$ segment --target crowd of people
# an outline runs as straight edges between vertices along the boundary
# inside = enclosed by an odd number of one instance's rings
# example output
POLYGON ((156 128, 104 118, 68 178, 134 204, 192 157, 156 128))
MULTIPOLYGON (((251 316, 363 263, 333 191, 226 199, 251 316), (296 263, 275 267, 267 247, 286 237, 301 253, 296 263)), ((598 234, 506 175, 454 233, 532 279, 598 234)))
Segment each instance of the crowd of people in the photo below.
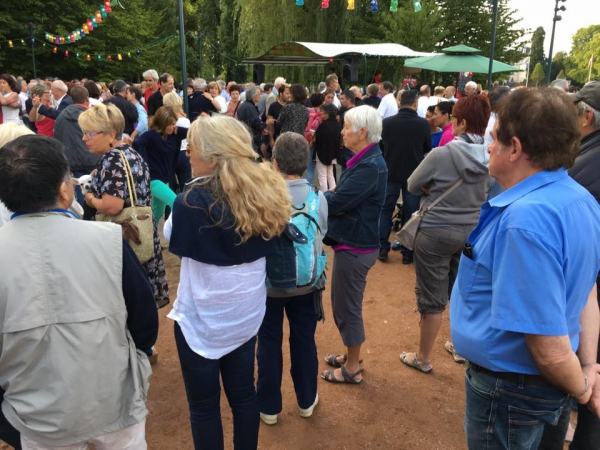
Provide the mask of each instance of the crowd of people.
POLYGON ((600 265, 600 82, 590 82, 574 93, 560 80, 547 89, 513 89, 497 85, 488 91, 470 80, 459 93, 455 86, 400 88, 380 78, 370 86, 342 89, 334 72, 313 92, 281 77, 262 85, 190 78, 176 90, 173 75, 145 70, 142 83, 42 80, 0 75, 2 111, 0 130, 0 291, 0 438, 17 449, 62 449, 69 448, 144 449, 147 393, 158 333, 158 310, 171 302, 160 234, 169 242, 168 250, 181 259, 178 291, 170 312, 196 449, 224 449, 219 393, 222 385, 233 414, 235 449, 257 449, 260 423, 275 425, 282 410, 283 330, 285 314, 290 330, 291 375, 301 418, 311 418, 319 402, 318 382, 361 384, 365 376, 363 300, 369 272, 393 250, 401 251, 403 264, 414 264, 420 332, 418 348, 399 354, 400 363, 424 376, 435 369, 431 357, 448 303, 452 338, 443 345, 455 362, 466 365, 465 435, 469 449, 563 449, 572 409, 578 403, 578 421, 570 449, 595 449, 600 441, 600 376, 598 276, 600 265), (323 294, 327 285, 342 349, 321 356, 331 368, 319 374, 315 330, 324 317, 323 294), (395 221, 404 236, 389 242, 395 221))

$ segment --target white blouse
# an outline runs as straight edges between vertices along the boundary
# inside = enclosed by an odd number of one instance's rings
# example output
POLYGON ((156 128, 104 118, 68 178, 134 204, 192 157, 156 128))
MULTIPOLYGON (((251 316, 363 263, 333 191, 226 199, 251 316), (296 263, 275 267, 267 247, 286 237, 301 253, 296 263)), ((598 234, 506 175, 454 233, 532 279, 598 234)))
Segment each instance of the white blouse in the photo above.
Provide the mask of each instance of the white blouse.
MULTIPOLYGON (((233 351, 257 334, 263 320, 266 308, 266 258, 261 258, 253 262, 232 266, 219 266, 202 263, 187 257, 182 257, 180 279, 177 295, 173 308, 167 317, 178 322, 188 345, 193 351, 207 359, 218 359, 233 351)), ((171 235, 173 214, 164 225, 164 234, 168 241, 171 235)))

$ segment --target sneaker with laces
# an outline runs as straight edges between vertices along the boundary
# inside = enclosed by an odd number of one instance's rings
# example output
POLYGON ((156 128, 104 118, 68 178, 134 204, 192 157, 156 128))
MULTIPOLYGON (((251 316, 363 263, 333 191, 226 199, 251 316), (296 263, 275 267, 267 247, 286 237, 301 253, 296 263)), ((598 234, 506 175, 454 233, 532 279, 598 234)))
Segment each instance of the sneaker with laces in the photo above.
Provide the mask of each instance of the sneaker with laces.
POLYGON ((317 392, 316 397, 314 403, 309 408, 305 409, 299 408, 300 410, 300 416, 303 418, 308 418, 312 416, 313 412, 319 401, 319 397, 317 392))
POLYGON ((267 414, 265 414, 261 412, 260 415, 261 420, 267 425, 275 425, 277 422, 278 418, 278 414, 271 415, 267 414))

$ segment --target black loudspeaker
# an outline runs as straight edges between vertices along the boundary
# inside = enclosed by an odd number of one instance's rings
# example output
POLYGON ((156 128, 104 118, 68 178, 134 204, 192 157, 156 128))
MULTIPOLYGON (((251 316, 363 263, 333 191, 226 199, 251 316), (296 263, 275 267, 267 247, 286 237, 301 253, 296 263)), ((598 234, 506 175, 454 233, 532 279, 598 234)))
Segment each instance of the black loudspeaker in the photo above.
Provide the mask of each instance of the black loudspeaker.
POLYGON ((258 85, 259 84, 263 83, 265 78, 265 67, 266 66, 257 64, 253 66, 253 82, 258 85))
POLYGON ((356 55, 344 58, 343 67, 342 77, 343 81, 348 82, 357 82, 358 80, 359 57, 356 55))

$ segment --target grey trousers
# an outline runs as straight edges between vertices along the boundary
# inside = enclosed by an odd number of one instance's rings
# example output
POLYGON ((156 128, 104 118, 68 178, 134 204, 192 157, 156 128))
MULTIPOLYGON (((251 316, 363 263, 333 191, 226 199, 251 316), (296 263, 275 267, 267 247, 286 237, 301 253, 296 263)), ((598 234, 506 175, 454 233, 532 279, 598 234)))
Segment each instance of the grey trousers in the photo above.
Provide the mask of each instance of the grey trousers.
POLYGON ((350 347, 362 344, 365 340, 365 336, 362 312, 363 295, 366 285, 367 274, 377 260, 377 251, 366 254, 358 254, 344 250, 335 252, 333 265, 331 298, 334 321, 339 331, 345 346, 350 347))
POLYGON ((469 235, 475 225, 462 226, 431 227, 419 228, 415 239, 414 260, 416 279, 415 294, 416 292, 418 310, 422 314, 442 313, 447 305, 457 273, 460 256, 469 235))

